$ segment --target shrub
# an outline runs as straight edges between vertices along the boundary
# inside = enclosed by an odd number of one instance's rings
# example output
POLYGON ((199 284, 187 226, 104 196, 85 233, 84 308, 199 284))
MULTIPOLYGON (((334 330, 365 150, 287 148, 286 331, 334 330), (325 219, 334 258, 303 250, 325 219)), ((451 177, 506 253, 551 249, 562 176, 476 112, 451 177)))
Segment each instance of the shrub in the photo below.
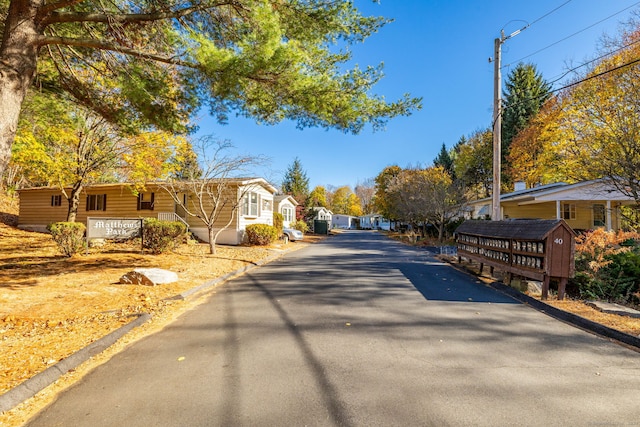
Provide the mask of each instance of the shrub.
POLYGON ((282 235, 284 226, 284 217, 281 213, 275 212, 273 214, 273 225, 276 229, 278 235, 282 235))
POLYGON ((640 248, 631 244, 638 238, 638 234, 621 232, 607 232, 603 230, 596 230, 579 237, 576 246, 576 277, 569 282, 577 288, 579 295, 583 298, 607 300, 616 302, 631 303, 640 290, 640 248))
POLYGON ((47 228, 50 232, 54 241, 65 256, 70 257, 81 251, 85 248, 85 241, 84 236, 86 228, 84 224, 75 222, 58 222, 50 224, 47 228))
POLYGON ((275 227, 265 224, 251 224, 246 227, 246 232, 248 241, 250 245, 256 245, 261 246, 268 245, 277 239, 280 235, 275 227))
POLYGON ((163 253, 174 248, 183 241, 186 236, 186 227, 184 223, 177 221, 164 221, 152 218, 148 218, 144 220, 143 235, 143 244, 144 248, 149 249, 152 253, 157 254, 163 253))
POLYGON ((293 228, 300 231, 304 233, 308 233, 309 229, 309 227, 307 223, 301 220, 297 220, 292 224, 292 228, 293 228))

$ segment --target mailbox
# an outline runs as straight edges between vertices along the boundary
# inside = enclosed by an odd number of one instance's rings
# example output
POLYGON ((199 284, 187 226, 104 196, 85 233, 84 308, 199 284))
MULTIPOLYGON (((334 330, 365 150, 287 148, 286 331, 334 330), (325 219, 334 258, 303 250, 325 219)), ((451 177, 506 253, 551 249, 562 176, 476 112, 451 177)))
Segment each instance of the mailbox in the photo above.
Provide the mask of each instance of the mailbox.
POLYGON ((543 282, 542 299, 548 298, 550 279, 559 279, 558 298, 563 299, 568 279, 574 276, 575 270, 574 262, 575 250, 575 233, 562 219, 550 220, 536 220, 515 219, 501 221, 467 220, 456 229, 456 242, 459 260, 465 258, 479 262, 482 269, 485 264, 508 273, 508 282, 513 274, 543 282))

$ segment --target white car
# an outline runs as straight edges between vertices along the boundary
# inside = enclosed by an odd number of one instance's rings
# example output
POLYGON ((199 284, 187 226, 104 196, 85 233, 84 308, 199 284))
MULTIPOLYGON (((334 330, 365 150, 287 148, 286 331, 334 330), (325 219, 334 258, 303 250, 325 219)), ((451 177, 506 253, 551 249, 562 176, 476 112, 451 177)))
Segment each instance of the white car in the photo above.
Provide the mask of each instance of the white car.
POLYGON ((298 241, 303 240, 304 236, 302 232, 296 229, 290 228, 286 228, 284 229, 283 230, 283 240, 287 243, 290 241, 298 241))

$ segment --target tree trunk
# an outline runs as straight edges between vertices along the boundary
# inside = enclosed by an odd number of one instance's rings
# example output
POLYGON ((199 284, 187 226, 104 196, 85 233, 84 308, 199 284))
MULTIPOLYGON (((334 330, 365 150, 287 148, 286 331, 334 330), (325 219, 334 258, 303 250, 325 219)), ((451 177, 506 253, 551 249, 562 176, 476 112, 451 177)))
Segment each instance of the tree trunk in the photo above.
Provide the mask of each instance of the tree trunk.
POLYGON ((214 229, 213 224, 209 226, 208 227, 209 242, 210 254, 214 255, 216 252, 215 243, 217 236, 217 235, 214 231, 214 229))
POLYGON ((15 136, 22 104, 35 75, 37 60, 37 41, 39 34, 36 22, 36 13, 45 0, 11 0, 5 25, 2 43, 0 47, 0 176, 3 175, 11 156, 11 149, 15 136))
POLYGON ((83 184, 78 182, 73 184, 68 200, 68 209, 67 222, 75 222, 76 220, 80 199, 80 195, 83 188, 83 184))

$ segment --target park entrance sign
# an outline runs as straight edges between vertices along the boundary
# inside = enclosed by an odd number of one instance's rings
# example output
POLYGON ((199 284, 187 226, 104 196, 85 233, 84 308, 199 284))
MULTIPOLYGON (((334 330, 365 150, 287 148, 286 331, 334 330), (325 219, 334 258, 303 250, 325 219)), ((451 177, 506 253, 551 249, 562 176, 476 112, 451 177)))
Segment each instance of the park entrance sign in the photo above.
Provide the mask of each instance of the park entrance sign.
POLYGON ((142 241, 143 218, 116 218, 90 217, 87 220, 87 230, 86 235, 88 248, 90 240, 95 239, 127 240, 133 238, 140 237, 142 241))

